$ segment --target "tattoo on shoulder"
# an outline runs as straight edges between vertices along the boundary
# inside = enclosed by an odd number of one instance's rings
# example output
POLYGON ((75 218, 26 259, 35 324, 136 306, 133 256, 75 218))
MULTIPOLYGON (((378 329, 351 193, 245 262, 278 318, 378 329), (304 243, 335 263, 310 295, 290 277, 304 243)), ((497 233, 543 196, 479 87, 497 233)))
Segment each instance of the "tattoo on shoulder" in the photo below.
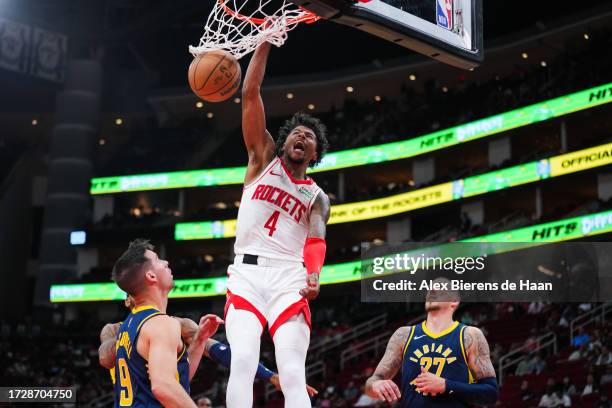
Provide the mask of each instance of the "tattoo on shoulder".
POLYGON ((464 333, 464 343, 466 351, 468 355, 468 363, 474 375, 477 380, 484 378, 495 376, 495 371, 490 358, 490 351, 488 343, 484 335, 480 329, 473 327, 468 327, 464 333))

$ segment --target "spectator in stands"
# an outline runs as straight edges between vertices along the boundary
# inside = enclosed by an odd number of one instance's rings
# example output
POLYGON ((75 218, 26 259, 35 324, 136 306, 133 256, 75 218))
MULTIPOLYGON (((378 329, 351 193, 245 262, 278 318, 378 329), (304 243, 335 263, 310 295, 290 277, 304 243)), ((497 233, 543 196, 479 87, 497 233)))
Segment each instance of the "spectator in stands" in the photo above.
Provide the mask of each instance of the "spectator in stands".
POLYGON ((612 402, 608 399, 608 395, 604 393, 600 396, 600 397, 598 401, 595 403, 594 408, 612 408, 612 402))
POLYGON ((520 387, 521 397, 522 401, 526 401, 532 399, 535 395, 533 391, 529 386, 529 384, 527 380, 523 380, 520 387))
POLYGON ((357 407, 366 407, 373 406, 378 404, 378 401, 368 396, 365 392, 365 385, 362 385, 360 389, 361 393, 361 394, 357 402, 352 406, 357 407))
POLYGON ((197 407, 200 408, 212 408, 212 402, 209 398, 205 397, 204 397, 197 399, 197 407))
POLYGON ((585 333, 583 328, 582 327, 578 329, 578 333, 573 339, 571 345, 575 347, 579 347, 583 345, 584 344, 588 344, 590 337, 587 333, 585 333))
POLYGON ((559 388, 552 386, 548 385, 545 394, 542 396, 538 405, 539 408, 550 408, 567 407, 571 407, 571 399, 566 395, 562 395, 559 388))
POLYGON ((496 365, 503 353, 503 348, 501 344, 500 343, 496 343, 491 351, 491 360, 494 365, 496 365))
POLYGON ((601 333, 599 329, 594 329, 592 339, 590 340, 588 344, 589 352, 592 352, 601 348, 603 344, 602 345, 601 333))
POLYGON ((544 371, 546 367, 546 363, 544 359, 542 357, 541 353, 537 353, 534 358, 533 369, 535 373, 535 374, 539 374, 543 372, 544 371))
POLYGON ((567 306, 566 306, 561 314, 561 316, 557 324, 560 327, 564 328, 568 328, 569 326, 569 322, 572 318, 572 311, 571 307, 567 306))
POLYGON ((601 386, 606 385, 612 383, 612 365, 608 365, 604 374, 601 376, 600 383, 601 386))
POLYGON ((568 361, 576 361, 580 359, 583 359, 588 357, 588 351, 587 346, 586 344, 582 344, 582 345, 571 353, 568 358, 568 361))
POLYGON ((596 357, 595 364, 596 366, 603 365, 607 365, 612 364, 612 351, 611 353, 607 346, 603 346, 601 349, 600 353, 597 358, 596 357))
POLYGON ((527 375, 533 373, 534 369, 534 360, 535 360, 533 356, 528 356, 521 360, 517 367, 515 371, 515 375, 520 376, 527 375))
POLYGON ((562 386, 563 394, 566 395, 570 396, 570 397, 576 394, 577 392, 575 385, 571 383, 571 380, 569 376, 565 376, 563 379, 562 386))
POLYGON ((466 311, 462 314, 461 319, 461 323, 465 324, 466 325, 474 325, 474 320, 469 311, 466 311))
POLYGON ((539 315, 544 309, 544 303, 540 302, 531 302, 527 310, 527 314, 534 315, 539 315))
POLYGON ((538 346, 537 334, 537 330, 533 328, 530 332, 530 336, 527 338, 523 344, 523 348, 524 347, 526 351, 530 352, 535 350, 538 346))
POLYGON ((599 386, 595 381, 593 374, 588 374, 587 377, 585 386, 581 395, 584 396, 599 392, 599 386))
POLYGON ((355 386, 353 381, 350 381, 347 385, 347 386, 343 393, 344 399, 348 401, 352 401, 356 399, 359 395, 359 391, 355 386))

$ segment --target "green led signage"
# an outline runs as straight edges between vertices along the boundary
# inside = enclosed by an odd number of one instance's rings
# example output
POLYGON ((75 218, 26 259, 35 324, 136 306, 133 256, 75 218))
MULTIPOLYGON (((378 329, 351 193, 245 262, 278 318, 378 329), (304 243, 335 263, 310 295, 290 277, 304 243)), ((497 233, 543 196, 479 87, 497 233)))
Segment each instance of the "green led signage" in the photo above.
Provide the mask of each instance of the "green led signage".
MULTIPOLYGON (((610 83, 490 117, 406 140, 390 143, 329 153, 318 167, 310 171, 314 173, 408 158, 495 134, 608 103, 612 102, 612 83, 610 83)), ((91 180, 91 195, 152 190, 213 186, 243 183, 245 167, 210 169, 138 175, 95 178, 91 180)))

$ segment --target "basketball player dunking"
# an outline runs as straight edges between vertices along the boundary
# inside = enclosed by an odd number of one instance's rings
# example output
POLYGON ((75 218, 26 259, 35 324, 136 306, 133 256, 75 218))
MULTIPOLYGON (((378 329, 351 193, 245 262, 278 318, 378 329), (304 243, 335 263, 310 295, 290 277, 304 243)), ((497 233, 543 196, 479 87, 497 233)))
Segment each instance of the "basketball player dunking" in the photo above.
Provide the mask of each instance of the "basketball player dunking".
POLYGON ((401 327, 392 336, 388 344, 386 351, 375 372, 366 382, 366 392, 370 397, 385 400, 389 402, 400 400, 398 407, 402 408, 439 407, 449 408, 466 407, 470 404, 488 405, 497 402, 498 390, 494 369, 491 362, 488 343, 481 330, 475 327, 467 326, 453 320, 453 314, 459 304, 459 293, 452 291, 438 291, 432 290, 427 293, 425 305, 427 317, 420 325, 401 327), (401 368, 401 392, 392 380, 401 368))
POLYGON ((227 408, 251 408, 253 403, 252 389, 260 351, 260 337, 267 323, 275 346, 276 361, 286 407, 299 408, 312 406, 306 391, 305 364, 310 335, 310 314, 308 302, 317 297, 319 290, 319 275, 326 252, 325 233, 330 207, 328 198, 314 182, 306 176, 306 170, 320 161, 327 147, 325 128, 318 119, 299 112, 282 127, 275 141, 266 129, 266 120, 260 90, 271 45, 266 42, 256 50, 250 62, 243 85, 242 97, 242 130, 248 154, 248 164, 237 222, 234 263, 228 267, 228 293, 226 307, 226 333, 232 352, 230 375, 227 391, 227 408))

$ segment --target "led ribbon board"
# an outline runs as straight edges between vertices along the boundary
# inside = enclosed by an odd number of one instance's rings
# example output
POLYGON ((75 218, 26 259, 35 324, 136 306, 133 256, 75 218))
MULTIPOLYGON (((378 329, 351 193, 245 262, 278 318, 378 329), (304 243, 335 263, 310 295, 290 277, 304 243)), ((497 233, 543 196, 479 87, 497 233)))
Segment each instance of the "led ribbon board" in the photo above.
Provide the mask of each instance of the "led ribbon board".
MULTIPOLYGON (((588 169, 612 164, 612 143, 550 158, 519 165, 430 187, 379 199, 331 206, 330 225, 385 217, 464 198, 500 190, 588 169)), ((236 219, 231 220, 179 223, 175 225, 175 240, 217 239, 234 237, 236 232, 236 219)))
MULTIPOLYGON (((578 92, 472 122, 402 141, 330 153, 325 156, 321 164, 309 172, 314 173, 408 158, 485 137, 495 134, 608 103, 612 101, 612 83, 578 92)), ((224 168, 112 177, 92 178, 90 191, 92 195, 124 192, 199 187, 235 184, 243 184, 246 167, 224 168)))
MULTIPOLYGON (((496 253, 494 244, 498 242, 508 242, 523 243, 527 246, 536 246, 554 242, 567 241, 612 232, 612 210, 566 219, 463 240, 457 242, 479 242, 492 243, 490 254, 496 253)), ((69 302, 92 301, 123 300, 126 295, 115 283, 90 283, 84 284, 52 285, 50 296, 51 302, 69 302)), ((169 298, 183 298, 216 296, 226 294, 227 277, 212 278, 179 280, 175 281, 175 288, 170 292, 169 298)), ((324 266, 321 275, 321 284, 335 284, 359 280, 361 276, 361 260, 324 266)))

